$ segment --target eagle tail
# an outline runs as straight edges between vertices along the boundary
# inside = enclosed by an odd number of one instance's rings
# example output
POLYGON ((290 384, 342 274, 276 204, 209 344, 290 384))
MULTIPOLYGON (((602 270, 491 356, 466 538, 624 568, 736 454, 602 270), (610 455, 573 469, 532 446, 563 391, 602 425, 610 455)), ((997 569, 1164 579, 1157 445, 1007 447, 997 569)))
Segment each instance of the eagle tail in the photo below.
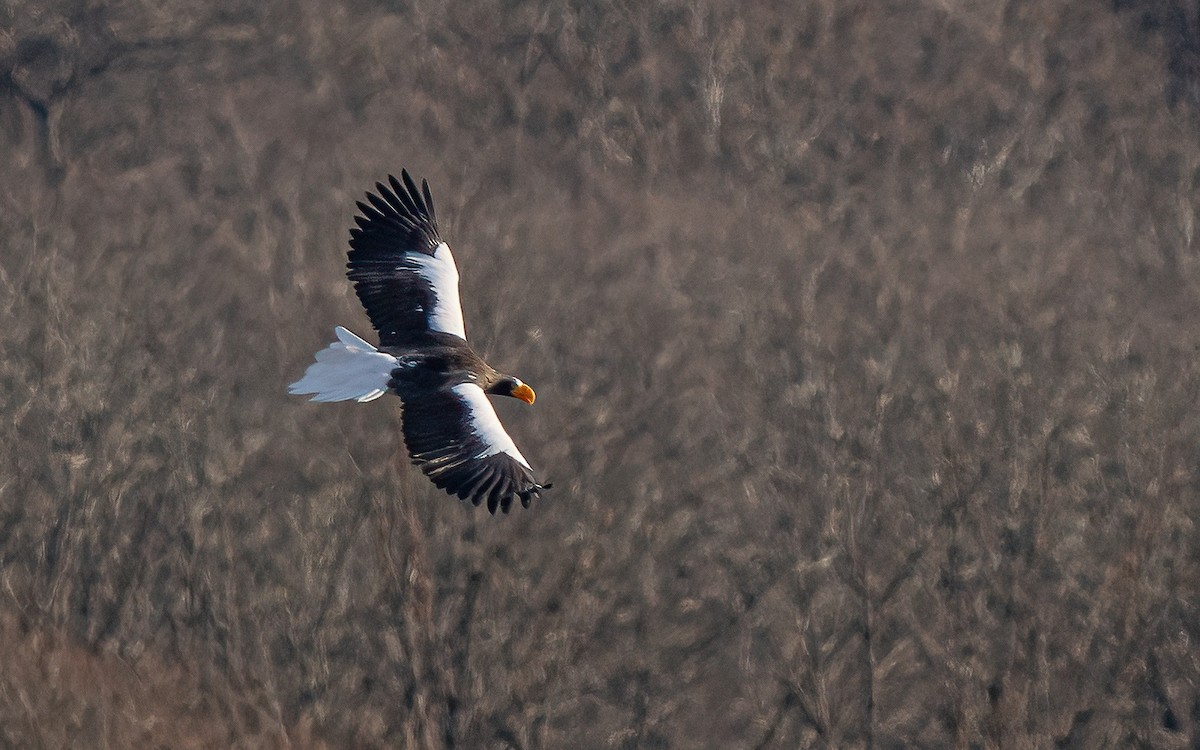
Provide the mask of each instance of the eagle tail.
POLYGON ((392 370, 396 367, 397 361, 393 356, 380 352, 375 347, 339 325, 335 330, 338 340, 315 354, 316 361, 310 365, 302 378, 289 386, 289 393, 296 395, 312 395, 311 401, 326 402, 353 400, 360 402, 371 401, 386 393, 392 370))

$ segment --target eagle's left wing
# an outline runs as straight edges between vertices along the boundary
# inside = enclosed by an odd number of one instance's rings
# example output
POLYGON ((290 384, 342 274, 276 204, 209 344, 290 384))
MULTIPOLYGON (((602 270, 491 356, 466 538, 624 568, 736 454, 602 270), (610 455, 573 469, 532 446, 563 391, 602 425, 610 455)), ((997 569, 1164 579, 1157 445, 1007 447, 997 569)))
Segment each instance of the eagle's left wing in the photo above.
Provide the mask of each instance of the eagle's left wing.
POLYGON ((357 228, 352 228, 348 258, 348 275, 380 338, 381 347, 409 347, 432 343, 436 333, 451 334, 465 340, 466 336, 459 296, 459 274, 450 248, 440 237, 428 183, 424 181, 420 191, 406 171, 402 171, 403 185, 393 176, 389 176, 390 187, 376 183, 377 194, 367 193, 368 203, 356 203, 362 215, 355 217, 357 228))

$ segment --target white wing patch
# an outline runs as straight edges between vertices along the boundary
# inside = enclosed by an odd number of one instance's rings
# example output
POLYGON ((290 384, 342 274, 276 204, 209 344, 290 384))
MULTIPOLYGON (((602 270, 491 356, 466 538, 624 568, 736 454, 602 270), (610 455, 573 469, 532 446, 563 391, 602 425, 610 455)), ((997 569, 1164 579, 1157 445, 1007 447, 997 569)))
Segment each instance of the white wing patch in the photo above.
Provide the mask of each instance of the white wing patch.
POLYGON ((371 401, 386 393, 391 371, 395 368, 397 361, 395 357, 378 351, 375 347, 339 325, 335 330, 339 341, 316 353, 316 360, 307 370, 302 378, 289 386, 289 393, 296 395, 314 394, 311 401, 324 402, 352 400, 363 402, 371 401))
POLYGON ((527 468, 531 468, 503 427, 491 403, 482 388, 472 383, 463 383, 452 386, 452 390, 466 403, 471 419, 470 426, 472 430, 485 444, 486 449, 474 458, 484 458, 502 452, 507 454, 527 468))
POLYGON ((448 245, 443 241, 437 247, 432 256, 415 252, 406 253, 404 260, 412 265, 416 271, 432 288, 436 300, 428 315, 428 319, 431 330, 452 334, 466 340, 465 328, 459 296, 459 275, 453 255, 448 245))

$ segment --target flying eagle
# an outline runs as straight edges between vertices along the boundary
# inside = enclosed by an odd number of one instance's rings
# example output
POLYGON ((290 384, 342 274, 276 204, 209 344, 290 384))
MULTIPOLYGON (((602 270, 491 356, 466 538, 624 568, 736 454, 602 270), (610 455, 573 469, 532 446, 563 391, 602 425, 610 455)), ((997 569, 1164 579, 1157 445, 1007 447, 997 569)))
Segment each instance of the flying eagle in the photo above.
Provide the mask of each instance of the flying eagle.
POLYGON ((339 325, 335 330, 338 340, 319 353, 302 378, 289 387, 290 394, 313 395, 311 401, 371 401, 390 391, 401 398, 404 440, 411 460, 440 488, 477 506, 485 502, 489 511, 509 511, 515 497, 527 508, 532 498, 552 485, 536 483, 531 467, 503 427, 486 394, 509 396, 533 405, 535 391, 519 379, 493 370, 467 343, 458 287, 459 275, 450 247, 440 237, 428 182, 419 191, 407 171, 402 171, 403 184, 389 175, 390 187, 376 182, 376 194, 366 193, 369 204, 358 202, 357 228, 351 228, 347 272, 380 340, 377 348, 339 325))

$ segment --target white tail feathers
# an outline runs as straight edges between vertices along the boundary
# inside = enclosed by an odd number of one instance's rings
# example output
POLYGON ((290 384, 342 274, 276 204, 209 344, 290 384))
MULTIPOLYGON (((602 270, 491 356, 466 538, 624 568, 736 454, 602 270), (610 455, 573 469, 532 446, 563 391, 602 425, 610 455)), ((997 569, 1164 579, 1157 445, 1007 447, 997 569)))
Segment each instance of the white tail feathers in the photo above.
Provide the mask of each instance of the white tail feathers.
POLYGON ((289 386, 289 393, 296 395, 314 394, 310 401, 329 402, 352 400, 363 402, 371 401, 386 393, 391 371, 396 367, 397 361, 395 357, 378 351, 375 347, 340 326, 334 330, 339 340, 315 354, 316 362, 310 365, 302 378, 289 386))

